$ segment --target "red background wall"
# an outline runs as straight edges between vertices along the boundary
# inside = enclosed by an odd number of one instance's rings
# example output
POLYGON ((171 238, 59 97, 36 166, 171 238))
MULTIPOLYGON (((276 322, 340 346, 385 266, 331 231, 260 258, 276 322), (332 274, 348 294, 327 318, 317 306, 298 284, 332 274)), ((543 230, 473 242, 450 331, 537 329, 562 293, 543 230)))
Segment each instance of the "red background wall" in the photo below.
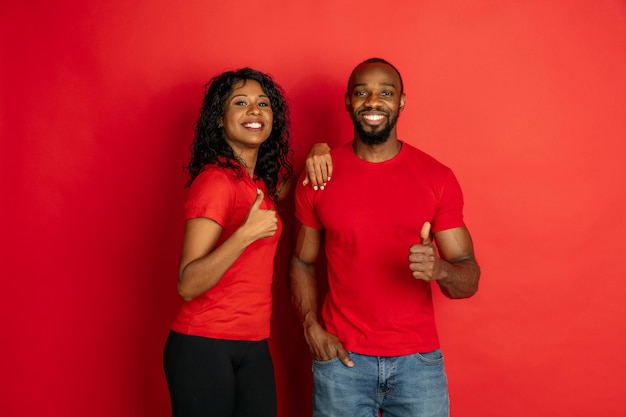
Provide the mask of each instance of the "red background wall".
MULTIPOLYGON (((447 361, 453 416, 626 416, 624 373, 626 270, 624 265, 626 150, 626 2, 617 0, 489 1, 338 1, 320 0, 261 2, 243 1, 9 1, 0 4, 0 106, 1 280, 0 415, 16 417, 40 415, 94 416, 168 416, 169 403, 160 359, 170 323, 180 303, 174 286, 182 234, 183 172, 205 81, 220 71, 248 65, 272 73, 289 94, 293 116, 293 136, 298 164, 312 142, 327 141, 335 145, 351 138, 350 121, 341 104, 348 73, 362 59, 380 55, 397 65, 405 79, 408 106, 399 121, 399 136, 453 167, 465 191, 467 220, 483 271, 480 292, 470 300, 450 301, 437 294, 437 316, 447 361)), ((288 303, 286 285, 287 235, 278 254, 272 341, 278 384, 281 417, 306 416, 310 409, 310 369, 308 352, 288 303)), ((291 207, 284 210, 288 226, 291 207)))

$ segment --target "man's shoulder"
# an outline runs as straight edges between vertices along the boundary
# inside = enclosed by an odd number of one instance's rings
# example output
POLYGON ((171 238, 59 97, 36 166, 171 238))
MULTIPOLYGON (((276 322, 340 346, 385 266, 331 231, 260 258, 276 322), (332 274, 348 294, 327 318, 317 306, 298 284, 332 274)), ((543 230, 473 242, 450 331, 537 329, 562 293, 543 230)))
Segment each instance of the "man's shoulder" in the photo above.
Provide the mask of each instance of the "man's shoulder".
POLYGON ((414 162, 418 162, 422 166, 427 166, 431 168, 436 169, 450 170, 450 168, 446 165, 433 156, 418 148, 406 142, 403 142, 403 148, 406 153, 408 158, 411 158, 414 162))
POLYGON ((349 141, 341 143, 333 148, 332 147, 331 154, 333 158, 338 157, 344 157, 353 153, 354 151, 353 152, 352 140, 349 141))

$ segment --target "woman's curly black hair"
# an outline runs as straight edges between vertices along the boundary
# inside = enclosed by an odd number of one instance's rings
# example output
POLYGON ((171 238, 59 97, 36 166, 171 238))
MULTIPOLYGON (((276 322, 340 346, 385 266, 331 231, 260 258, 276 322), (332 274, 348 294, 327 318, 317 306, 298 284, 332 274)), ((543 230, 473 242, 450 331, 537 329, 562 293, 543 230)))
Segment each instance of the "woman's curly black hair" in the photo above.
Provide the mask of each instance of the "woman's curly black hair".
POLYGON ((253 80, 258 82, 270 101, 273 117, 272 129, 268 138, 260 145, 255 170, 255 176, 263 180, 267 188, 270 198, 277 202, 279 182, 288 179, 293 173, 291 158, 292 151, 289 145, 289 128, 290 122, 288 106, 282 88, 274 82, 273 78, 268 74, 247 67, 234 71, 228 71, 216 76, 207 83, 204 88, 204 97, 200 112, 200 117, 195 126, 195 135, 191 148, 191 156, 189 164, 184 169, 188 177, 186 188, 190 185, 206 165, 213 165, 238 171, 244 176, 244 172, 239 165, 244 163, 236 157, 232 149, 225 140, 223 130, 220 126, 220 122, 225 114, 225 104, 235 85, 240 81, 253 80))

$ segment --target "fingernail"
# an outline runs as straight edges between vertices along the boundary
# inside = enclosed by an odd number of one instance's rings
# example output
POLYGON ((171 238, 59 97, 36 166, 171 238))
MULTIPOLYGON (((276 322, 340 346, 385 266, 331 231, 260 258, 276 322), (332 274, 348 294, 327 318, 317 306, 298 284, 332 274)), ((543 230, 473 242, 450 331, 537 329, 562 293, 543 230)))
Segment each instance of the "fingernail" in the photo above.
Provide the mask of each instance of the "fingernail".
POLYGON ((316 191, 319 189, 317 188, 319 187, 315 186, 312 188, 316 191))

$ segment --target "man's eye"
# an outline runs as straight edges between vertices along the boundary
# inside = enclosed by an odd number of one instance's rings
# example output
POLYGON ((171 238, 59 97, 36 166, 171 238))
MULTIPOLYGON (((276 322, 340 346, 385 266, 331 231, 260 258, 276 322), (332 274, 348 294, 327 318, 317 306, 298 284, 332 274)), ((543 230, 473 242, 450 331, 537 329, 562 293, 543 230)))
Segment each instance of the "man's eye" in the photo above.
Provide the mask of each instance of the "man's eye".
POLYGON ((391 96, 394 94, 390 91, 385 91, 380 95, 385 96, 391 96))
POLYGON ((366 94, 366 92, 362 91, 356 91, 355 94, 355 96, 365 96, 366 94))

